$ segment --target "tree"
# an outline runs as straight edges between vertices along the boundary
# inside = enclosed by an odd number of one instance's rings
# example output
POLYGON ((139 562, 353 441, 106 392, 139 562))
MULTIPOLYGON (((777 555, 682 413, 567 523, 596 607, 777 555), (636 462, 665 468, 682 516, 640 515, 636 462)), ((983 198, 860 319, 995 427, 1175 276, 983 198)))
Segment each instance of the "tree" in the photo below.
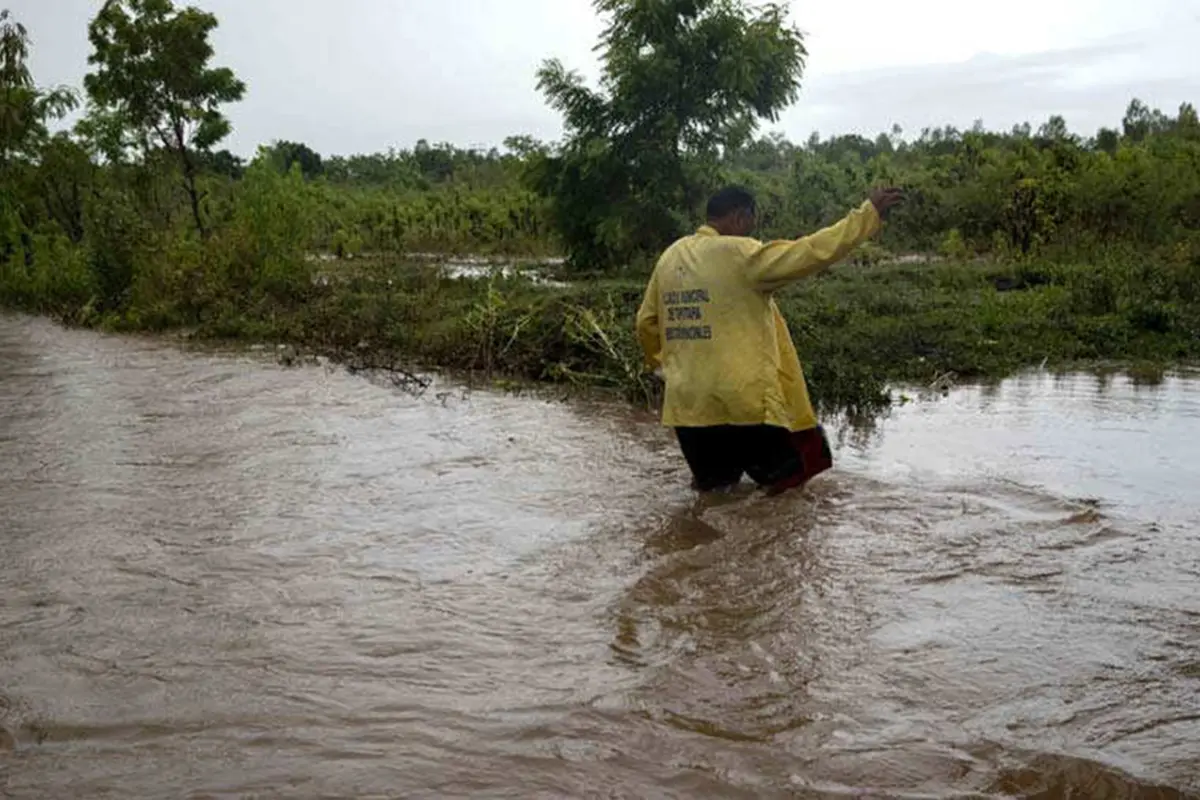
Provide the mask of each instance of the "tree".
POLYGON ((505 138, 503 143, 506 151, 518 159, 523 160, 540 155, 546 155, 548 151, 546 144, 529 135, 516 135, 505 138))
POLYGON ((1072 136, 1066 124, 1064 117, 1058 115, 1054 115, 1049 118, 1047 122, 1040 127, 1037 134, 1038 138, 1053 142, 1058 142, 1072 140, 1072 136))
POLYGON ((25 26, 12 21, 9 10, 0 10, 0 170, 4 167, 14 155, 25 153, 44 142, 48 137, 47 125, 51 120, 60 119, 76 107, 78 98, 71 90, 64 88, 40 90, 35 86, 27 64, 30 40, 25 26))
POLYGON ((93 188, 97 168, 82 145, 66 133, 59 133, 50 139, 43 148, 35 179, 47 219, 55 221, 72 243, 78 244, 83 241, 85 234, 85 201, 89 190, 93 188))
POLYGON ((227 150, 222 150, 205 155, 204 163, 204 169, 213 174, 237 180, 243 176, 245 169, 244 160, 227 150))
POLYGON ((1141 142, 1150 136, 1163 133, 1172 127, 1172 122, 1161 110, 1148 108, 1141 100, 1135 98, 1130 102, 1123 120, 1123 131, 1126 138, 1134 142, 1141 142))
MULTIPOLYGON (((8 10, 0 10, 0 261, 12 257, 18 239, 23 247, 27 266, 33 262, 33 245, 29 228, 31 211, 14 190, 18 182, 14 169, 14 161, 36 158, 38 151, 49 141, 48 122, 62 118, 77 105, 77 97, 71 90, 62 88, 43 90, 36 87, 28 67, 30 39, 24 26, 12 20, 8 10)), ((27 172, 28 163, 15 165, 21 173, 27 172)))
POLYGON ((99 119, 107 117, 127 135, 117 146, 132 145, 147 155, 160 147, 175 154, 181 167, 196 229, 202 237, 207 235, 201 208, 202 194, 197 185, 201 156, 230 134, 231 126, 220 110, 221 105, 241 100, 246 88, 230 69, 209 67, 213 52, 208 37, 218 24, 214 15, 189 7, 178 11, 170 0, 107 0, 88 29, 93 52, 88 61, 97 70, 85 77, 85 86, 99 119))
POLYGON ((754 10, 739 0, 594 0, 595 8, 609 19, 598 46, 602 53, 601 86, 595 91, 556 60, 546 61, 538 73, 538 86, 552 106, 563 115, 566 139, 555 155, 536 159, 530 174, 531 187, 551 200, 552 214, 575 267, 592 268, 626 264, 655 252, 681 233, 715 175, 719 155, 748 141, 761 119, 777 120, 779 112, 797 98, 806 55, 801 33, 785 23, 785 7, 773 3, 754 10))
POLYGON ((1177 133, 1185 138, 1196 139, 1200 139, 1200 119, 1194 106, 1190 103, 1183 103, 1180 107, 1176 121, 1174 126, 1177 133))
POLYGON ((321 156, 306 145, 302 143, 287 141, 276 141, 267 150, 268 156, 279 170, 284 173, 289 173, 293 164, 299 164, 302 175, 309 180, 324 174, 324 166, 321 156))
POLYGON ((413 150, 412 156, 421 174, 429 181, 436 183, 445 182, 453 177, 456 165, 456 156, 460 155, 450 144, 440 144, 432 147, 426 139, 419 139, 413 150))
POLYGON ((1105 127, 1100 129, 1095 139, 1095 146, 1097 150, 1107 153, 1111 156, 1116 153, 1120 143, 1120 133, 1113 129, 1105 127))

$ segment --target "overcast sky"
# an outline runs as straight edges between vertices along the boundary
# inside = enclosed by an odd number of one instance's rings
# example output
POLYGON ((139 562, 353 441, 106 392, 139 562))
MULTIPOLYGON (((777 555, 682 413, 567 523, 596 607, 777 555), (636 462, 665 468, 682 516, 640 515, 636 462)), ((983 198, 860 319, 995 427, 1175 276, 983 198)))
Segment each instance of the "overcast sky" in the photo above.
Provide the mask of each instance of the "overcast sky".
MULTIPOLYGON (((982 3, 965 0, 868 0, 842 1, 791 0, 792 20, 806 33, 810 57, 799 102, 765 130, 778 130, 799 142, 812 132, 877 134, 897 123, 914 136, 922 127, 952 124, 966 128, 979 118, 990 128, 1007 129, 1019 122, 1041 123, 1052 114, 1062 114, 1071 129, 1087 134, 1118 124, 1132 96, 1174 114, 1181 102, 1200 103, 1200 0, 1010 0, 982 3)), ((535 69, 544 58, 556 57, 587 75, 596 75, 595 41, 601 26, 589 0, 192 0, 219 17, 214 63, 232 67, 248 85, 246 100, 228 110, 236 130, 227 145, 242 156, 274 138, 303 141, 326 156, 407 147, 420 138, 469 146, 500 145, 507 135, 524 133, 555 140, 562 130, 535 90, 535 69)), ((37 83, 82 85, 89 49, 85 29, 101 0, 2 0, 33 37, 32 66, 37 83)))

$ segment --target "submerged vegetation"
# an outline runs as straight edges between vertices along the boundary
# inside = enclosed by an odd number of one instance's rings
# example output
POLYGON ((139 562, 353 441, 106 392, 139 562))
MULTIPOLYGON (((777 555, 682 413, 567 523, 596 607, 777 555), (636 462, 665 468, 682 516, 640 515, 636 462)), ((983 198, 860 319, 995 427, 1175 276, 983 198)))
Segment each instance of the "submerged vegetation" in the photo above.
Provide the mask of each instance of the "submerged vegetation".
POLYGON ((211 66, 213 15, 160 0, 108 0, 90 27, 92 72, 85 83, 86 115, 70 133, 50 131, 82 98, 71 88, 40 88, 28 71, 29 36, 7 13, 0 15, 0 304, 123 331, 185 329, 205 338, 287 342, 353 363, 410 363, 530 380, 612 388, 642 402, 653 402, 658 388, 643 371, 632 325, 646 275, 659 248, 696 224, 705 194, 726 180, 744 183, 759 194, 764 237, 794 237, 836 220, 880 182, 906 186, 910 202, 895 214, 881 238, 839 267, 780 294, 816 400, 828 409, 883 405, 887 383, 1000 376, 1029 365, 1106 361, 1167 365, 1200 357, 1200 120, 1190 104, 1170 116, 1133 100, 1119 126, 1082 139, 1060 118, 1006 132, 946 128, 790 142, 776 135, 755 138, 756 125, 796 100, 805 57, 803 40, 773 5, 758 10, 715 0, 597 0, 610 23, 602 38, 603 82, 593 91, 558 62, 548 62, 536 77, 549 102, 564 114, 566 137, 554 145, 515 135, 490 152, 419 141, 412 149, 326 158, 299 142, 265 144, 248 163, 219 147, 231 129, 222 111, 246 90, 230 70, 211 66), (485 254, 520 264, 559 254, 566 260, 536 269, 458 278, 416 254, 485 254))

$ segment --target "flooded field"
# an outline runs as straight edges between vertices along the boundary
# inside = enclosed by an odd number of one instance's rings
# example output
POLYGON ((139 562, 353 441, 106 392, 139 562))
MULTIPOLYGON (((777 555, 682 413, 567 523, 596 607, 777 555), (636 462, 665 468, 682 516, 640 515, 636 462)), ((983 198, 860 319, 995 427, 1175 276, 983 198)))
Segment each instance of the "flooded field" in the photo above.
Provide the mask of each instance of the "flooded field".
POLYGON ((836 431, 838 467, 801 493, 768 500, 751 493, 698 503, 671 438, 651 417, 599 404, 561 404, 436 386, 419 398, 325 367, 286 369, 260 357, 187 353, 162 342, 64 330, 43 320, 0 315, 0 795, 15 797, 949 797, 1200 798, 1200 379, 1178 378, 1141 388, 1118 378, 1030 376, 900 408, 871 432, 836 431))

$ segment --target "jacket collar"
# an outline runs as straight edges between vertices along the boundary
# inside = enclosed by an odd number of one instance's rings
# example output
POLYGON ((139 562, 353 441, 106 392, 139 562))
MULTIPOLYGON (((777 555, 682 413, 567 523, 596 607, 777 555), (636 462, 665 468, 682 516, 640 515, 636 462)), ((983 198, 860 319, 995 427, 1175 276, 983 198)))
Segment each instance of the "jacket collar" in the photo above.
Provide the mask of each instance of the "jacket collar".
POLYGON ((716 229, 706 224, 697 229, 696 235, 701 236, 718 236, 720 235, 716 229))

